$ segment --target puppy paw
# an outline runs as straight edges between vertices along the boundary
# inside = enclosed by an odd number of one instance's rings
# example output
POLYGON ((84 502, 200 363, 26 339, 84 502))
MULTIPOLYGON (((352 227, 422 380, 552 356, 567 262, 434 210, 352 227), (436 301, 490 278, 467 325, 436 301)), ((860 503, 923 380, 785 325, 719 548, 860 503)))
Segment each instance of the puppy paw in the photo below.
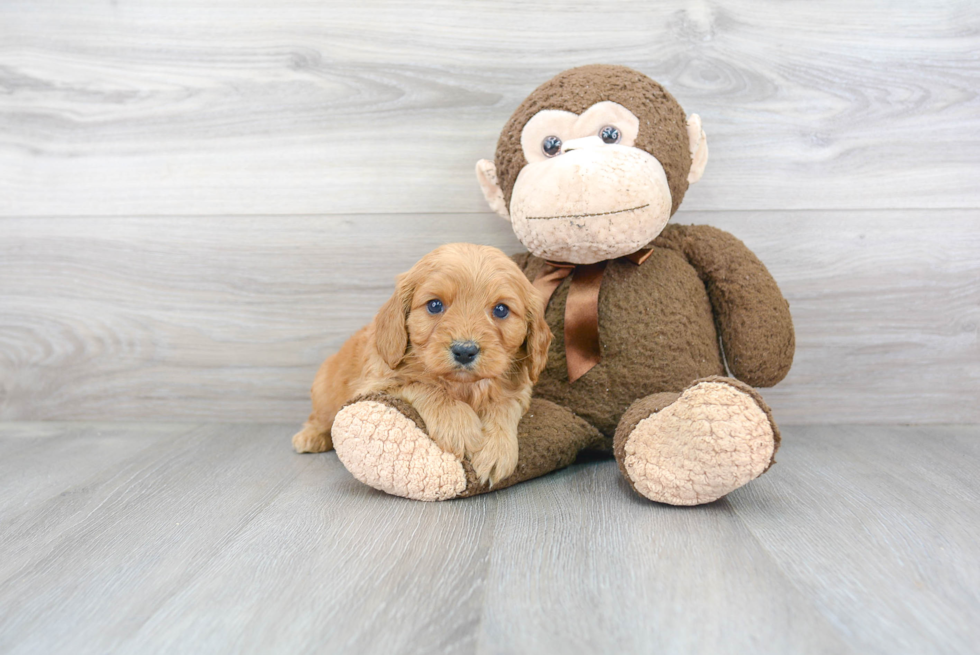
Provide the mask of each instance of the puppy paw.
POLYGON ((292 437, 292 446, 297 453, 316 453, 328 451, 333 448, 329 432, 323 432, 306 424, 302 429, 292 437))
POLYGON ((509 477, 516 469, 519 452, 516 430, 513 435, 487 435, 487 439, 483 448, 473 454, 471 458, 472 467, 482 483, 489 482, 492 486, 509 477))
POLYGON ((451 412, 442 412, 432 415, 426 416, 426 412, 420 410, 420 414, 427 426, 432 440, 445 451, 454 455, 459 459, 463 459, 467 451, 473 451, 473 444, 482 444, 484 440, 483 429, 479 417, 467 406, 463 405, 461 409, 451 412))

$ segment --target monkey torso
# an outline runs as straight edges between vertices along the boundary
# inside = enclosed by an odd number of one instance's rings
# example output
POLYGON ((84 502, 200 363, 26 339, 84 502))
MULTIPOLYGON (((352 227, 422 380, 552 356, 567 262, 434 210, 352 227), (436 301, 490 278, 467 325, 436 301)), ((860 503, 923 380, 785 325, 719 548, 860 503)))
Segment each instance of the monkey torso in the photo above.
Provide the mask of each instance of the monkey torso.
MULTIPOLYGON (((599 293, 599 327, 602 360, 573 384, 568 381, 564 336, 564 313, 572 277, 566 278, 552 295, 546 311, 546 318, 554 336, 548 357, 548 363, 534 390, 535 395, 565 407, 588 421, 608 437, 612 436, 622 415, 634 400, 659 392, 679 392, 696 379, 726 373, 708 293, 694 267, 678 251, 654 245, 652 253, 644 263, 637 265, 624 258, 608 261, 599 293)), ((513 257, 532 282, 547 264, 528 252, 513 257)))

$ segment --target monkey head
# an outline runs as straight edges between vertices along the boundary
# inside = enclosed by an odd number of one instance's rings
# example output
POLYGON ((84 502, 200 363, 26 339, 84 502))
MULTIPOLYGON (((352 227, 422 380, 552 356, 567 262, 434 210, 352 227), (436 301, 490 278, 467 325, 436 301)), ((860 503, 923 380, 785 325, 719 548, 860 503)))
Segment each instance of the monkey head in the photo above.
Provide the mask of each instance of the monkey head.
POLYGON ((687 118, 679 104, 664 88, 643 74, 622 66, 594 65, 564 71, 532 92, 514 112, 500 135, 494 161, 480 160, 475 170, 489 207, 511 222, 518 239, 535 255, 553 261, 587 264, 631 254, 646 245, 658 235, 679 206, 689 185, 701 178, 708 157, 707 141, 697 114, 687 118))

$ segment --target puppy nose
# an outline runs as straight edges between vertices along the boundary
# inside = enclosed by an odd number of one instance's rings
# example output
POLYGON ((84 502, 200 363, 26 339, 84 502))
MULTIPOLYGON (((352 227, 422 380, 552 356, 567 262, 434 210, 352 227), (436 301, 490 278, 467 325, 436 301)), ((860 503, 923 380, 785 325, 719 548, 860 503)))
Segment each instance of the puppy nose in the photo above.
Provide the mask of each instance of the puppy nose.
POLYGON ((472 341, 454 342, 450 349, 456 362, 463 365, 470 364, 476 358, 480 351, 479 345, 472 341))

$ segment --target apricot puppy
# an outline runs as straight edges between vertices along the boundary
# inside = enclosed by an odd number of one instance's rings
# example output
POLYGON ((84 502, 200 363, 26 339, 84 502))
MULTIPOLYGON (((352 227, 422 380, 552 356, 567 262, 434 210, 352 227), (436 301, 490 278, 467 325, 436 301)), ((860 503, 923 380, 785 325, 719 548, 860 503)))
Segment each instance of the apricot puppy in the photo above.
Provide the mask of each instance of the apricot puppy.
POLYGON ((444 450, 469 459, 480 480, 496 483, 512 474, 518 461, 517 423, 529 407, 532 388, 544 368, 552 336, 543 315, 543 299, 512 260, 494 247, 450 243, 431 252, 397 279, 396 290, 369 325, 359 331, 320 367, 312 388, 313 411, 303 429, 291 440, 297 452, 321 452, 332 448, 330 432, 336 413, 351 399, 382 391, 411 403, 423 418, 430 437, 444 450))

